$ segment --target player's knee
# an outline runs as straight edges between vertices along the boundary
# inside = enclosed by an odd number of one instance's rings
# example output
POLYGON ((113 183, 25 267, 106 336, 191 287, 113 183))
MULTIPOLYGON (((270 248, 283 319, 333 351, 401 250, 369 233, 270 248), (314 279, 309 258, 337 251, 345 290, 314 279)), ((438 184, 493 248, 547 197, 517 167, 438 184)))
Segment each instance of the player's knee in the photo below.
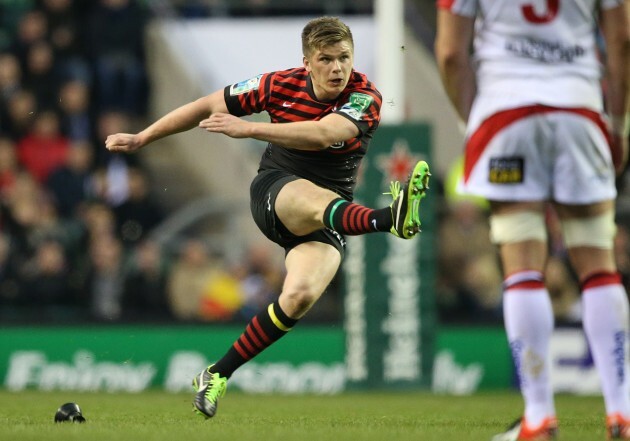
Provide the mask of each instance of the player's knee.
POLYGON ((609 250, 613 248, 614 239, 616 232, 616 225, 614 219, 614 212, 611 210, 599 215, 586 218, 579 218, 565 219, 561 221, 561 225, 564 241, 567 248, 584 247, 590 247, 609 250))
POLYGON ((284 311, 291 317, 301 316, 309 310, 319 298, 321 293, 317 292, 310 284, 304 282, 304 283, 297 284, 288 289, 286 287, 282 294, 283 297, 285 297, 286 303, 292 311, 284 311))
POLYGON ((509 244, 532 240, 545 242, 547 239, 547 232, 544 217, 542 213, 531 211, 523 211, 514 213, 494 215, 490 217, 490 233, 492 242, 496 244, 509 244))

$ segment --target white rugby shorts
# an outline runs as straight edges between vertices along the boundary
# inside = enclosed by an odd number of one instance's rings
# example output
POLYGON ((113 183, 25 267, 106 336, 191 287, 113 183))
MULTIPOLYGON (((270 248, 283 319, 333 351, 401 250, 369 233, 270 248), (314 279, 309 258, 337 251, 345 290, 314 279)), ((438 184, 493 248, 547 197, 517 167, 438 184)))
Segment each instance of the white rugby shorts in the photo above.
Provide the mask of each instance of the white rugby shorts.
POLYGON ((531 201, 552 200, 567 204, 587 204, 616 198, 615 177, 607 126, 600 113, 589 109, 579 108, 558 108, 540 105, 532 105, 497 112, 484 119, 479 118, 476 127, 468 127, 465 156, 464 173, 460 188, 463 192, 498 201, 531 201))

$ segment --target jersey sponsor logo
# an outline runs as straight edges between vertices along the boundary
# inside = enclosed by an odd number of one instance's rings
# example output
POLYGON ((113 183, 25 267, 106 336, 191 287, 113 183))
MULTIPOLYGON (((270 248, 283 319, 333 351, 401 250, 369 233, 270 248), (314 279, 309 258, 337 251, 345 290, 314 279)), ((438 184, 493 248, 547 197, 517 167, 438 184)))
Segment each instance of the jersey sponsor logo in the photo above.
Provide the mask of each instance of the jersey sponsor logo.
POLYGON ((523 182, 524 174, 524 159, 521 157, 498 157, 494 158, 490 158, 489 177, 489 182, 497 184, 514 184, 523 182))
POLYGON ((339 112, 343 112, 352 118, 358 121, 361 120, 366 111, 374 100, 372 96, 366 94, 360 93, 354 93, 350 94, 349 101, 342 106, 339 110, 339 112))
POLYGON ((234 84, 230 87, 230 95, 234 96, 249 92, 258 89, 262 75, 261 73, 257 76, 234 84))
POLYGON ((584 56, 586 51, 581 45, 571 45, 567 46, 557 42, 540 39, 528 38, 506 42, 505 49, 510 52, 519 57, 531 59, 546 63, 573 63, 575 59, 584 56))

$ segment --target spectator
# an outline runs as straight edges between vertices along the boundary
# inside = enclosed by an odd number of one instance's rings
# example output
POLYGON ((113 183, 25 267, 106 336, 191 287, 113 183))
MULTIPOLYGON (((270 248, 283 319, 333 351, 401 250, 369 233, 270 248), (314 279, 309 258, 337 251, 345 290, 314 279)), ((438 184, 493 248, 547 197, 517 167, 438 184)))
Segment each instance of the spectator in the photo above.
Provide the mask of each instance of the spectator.
POLYGON ((62 133, 72 141, 92 142, 93 138, 93 123, 90 111, 90 102, 89 87, 87 83, 77 80, 72 80, 65 83, 60 87, 58 105, 60 113, 62 133))
POLYGON ((133 245, 145 238, 148 232, 159 224, 163 218, 163 214, 159 206, 151 196, 149 189, 148 179, 146 173, 141 169, 137 167, 131 167, 128 171, 128 198, 122 203, 114 209, 117 219, 118 229, 118 233, 125 245, 133 245))
POLYGON ((10 97, 11 97, 21 89, 22 71, 19 61, 13 54, 7 53, 0 53, 0 119, 3 119, 7 113, 7 103, 10 97))
POLYGON ((90 273, 88 277, 89 303, 89 309, 94 319, 105 321, 116 321, 122 317, 122 302, 124 290, 124 258, 122 245, 116 237, 108 235, 92 236, 89 245, 90 273))
POLYGON ((21 90, 14 93, 8 98, 7 107, 7 114, 2 125, 3 132, 7 134, 13 141, 18 141, 28 134, 31 128, 37 108, 37 104, 36 99, 32 92, 25 90, 21 90))
POLYGON ((63 80, 75 80, 91 84, 91 71, 85 55, 85 48, 82 42, 81 27, 81 20, 76 6, 72 0, 42 0, 38 9, 45 15, 48 25, 48 39, 52 45, 58 64, 59 70, 63 80))
POLYGON ((169 273, 169 263, 161 248, 155 241, 145 240, 136 245, 131 252, 130 258, 127 267, 125 282, 125 291, 124 304, 126 317, 135 318, 149 318, 160 320, 172 318, 168 301, 166 289, 169 273))
POLYGON ((144 11, 135 0, 100 0, 92 13, 89 29, 91 46, 90 51, 94 58, 94 66, 96 77, 97 103, 99 110, 120 110, 133 115, 142 115, 145 110, 145 77, 143 43, 145 23, 144 11))
POLYGON ((30 46, 26 55, 26 64, 24 72, 23 84, 25 88, 34 92, 38 107, 42 109, 56 109, 58 98, 59 79, 55 70, 55 60, 53 51, 51 45, 45 41, 39 41, 30 46))
POLYGON ((89 200, 80 206, 73 220, 78 221, 79 225, 74 230, 78 231, 79 238, 75 243, 74 247, 68 249, 69 255, 69 259, 72 263, 72 284, 85 295, 84 302, 86 306, 90 306, 90 299, 89 295, 92 291, 91 283, 93 282, 95 274, 90 253, 92 245, 99 237, 109 238, 115 238, 115 220, 114 215, 110 207, 103 202, 98 200, 89 200))
POLYGON ((167 289, 170 307, 175 317, 181 320, 201 320, 200 307, 205 290, 212 276, 216 273, 218 264, 211 256, 205 244, 200 239, 190 239, 183 246, 172 267, 167 289))
POLYGON ((93 155, 93 147, 87 142, 76 142, 71 144, 67 155, 65 164, 57 168, 51 173, 46 182, 46 186, 50 191, 54 198, 57 207, 61 216, 67 219, 69 219, 77 215, 78 207, 92 196, 92 174, 91 170, 93 155))
POLYGON ((221 267, 217 267, 205 286, 199 307, 200 318, 205 321, 228 321, 234 318, 242 307, 244 302, 244 293, 239 280, 230 273, 221 267))
POLYGON ((30 238, 38 222, 39 215, 38 206, 42 190, 38 183, 34 180, 32 176, 26 172, 21 172, 16 175, 16 179, 11 187, 7 192, 3 201, 3 217, 2 227, 11 237, 13 254, 18 257, 29 256, 32 250, 31 246, 33 242, 30 238))
POLYGON ((17 30, 18 24, 23 15, 32 8, 33 0, 21 0, 19 1, 4 1, 0 2, 0 51, 8 50, 11 46, 17 30))
POLYGON ((34 255, 37 242, 35 235, 40 220, 39 201, 41 194, 41 188, 33 178, 26 172, 17 173, 14 183, 4 196, 2 203, 2 228, 7 237, 10 247, 10 253, 8 257, 6 271, 9 281, 13 280, 18 283, 10 283, 16 302, 21 304, 25 302, 24 282, 25 268, 34 255))
POLYGON ((44 183, 52 171, 64 164, 66 160, 69 148, 69 141, 60 132, 58 115, 52 111, 43 111, 36 116, 32 131, 18 142, 18 157, 21 163, 35 178, 40 183, 44 183))
POLYGON ((22 275, 26 300, 32 305, 38 305, 38 310, 49 314, 51 307, 71 304, 75 297, 69 293, 68 276, 68 268, 64 248, 60 242, 52 239, 48 239, 41 242, 36 248, 33 257, 24 264, 22 270, 22 275))
POLYGON ((15 273, 12 263, 11 252, 11 237, 6 233, 0 230, 0 311, 10 305, 14 306, 19 303, 21 292, 21 282, 15 273))
POLYGON ((242 260, 243 262, 232 271, 240 281, 243 298, 243 304, 239 312, 240 316, 250 321, 256 313, 275 299, 282 288, 282 282, 284 277, 284 273, 281 262, 276 261, 271 254, 271 250, 268 246, 261 244, 255 244, 248 248, 242 260))
POLYGON ((4 200, 7 196, 14 184, 20 171, 17 156, 15 143, 11 139, 0 137, 0 200, 4 200))
POLYGON ((30 10, 19 18, 17 33, 12 43, 10 51, 18 57, 24 70, 26 65, 27 54, 32 45, 38 42, 45 41, 48 30, 48 25, 45 16, 40 11, 34 10, 30 10))
POLYGON ((36 218, 31 231, 31 242, 36 246, 45 240, 50 239, 58 240, 66 246, 72 246, 79 236, 73 229, 68 228, 68 224, 61 219, 53 200, 44 188, 40 188, 36 198, 32 199, 36 206, 36 218))
POLYGON ((100 236, 115 236, 116 227, 115 224, 115 217, 113 212, 107 204, 101 201, 90 201, 80 212, 80 217, 85 227, 88 242, 94 240, 100 236))
POLYGON ((169 316, 166 295, 153 297, 161 283, 164 292, 167 274, 166 260, 151 245, 140 241, 155 222, 158 207, 149 199, 145 177, 127 176, 128 163, 135 166, 135 159, 109 154, 95 156, 97 142, 100 146, 111 131, 127 130, 130 122, 127 111, 136 116, 144 106, 145 82, 138 88, 133 73, 140 71, 144 82, 143 53, 144 11, 135 0, 106 0, 91 2, 68 0, 25 0, 21 2, 0 2, 0 40, 3 34, 9 39, 0 50, 0 304, 27 306, 41 300, 41 304, 67 305, 68 293, 90 294, 89 307, 96 317, 107 320, 123 318, 123 303, 136 311, 154 309, 156 315, 169 316), (124 95, 130 98, 118 111, 95 113, 96 103, 91 96, 93 85, 96 98, 103 87, 114 87, 117 101, 124 95), (118 232, 123 230, 126 245, 142 244, 133 254, 130 279, 125 286, 124 252, 118 232), (105 38, 103 44, 97 41, 98 53, 93 60, 87 58, 87 46, 96 43, 86 37, 105 38), (91 73, 98 65, 114 82, 96 82, 91 73), (119 231, 112 208, 125 202, 130 201, 119 210, 124 213, 119 231), (122 298, 126 287, 131 287, 132 296, 122 298), (18 30, 14 33, 6 32, 11 26, 18 30), (67 296, 56 295, 64 289, 67 296))

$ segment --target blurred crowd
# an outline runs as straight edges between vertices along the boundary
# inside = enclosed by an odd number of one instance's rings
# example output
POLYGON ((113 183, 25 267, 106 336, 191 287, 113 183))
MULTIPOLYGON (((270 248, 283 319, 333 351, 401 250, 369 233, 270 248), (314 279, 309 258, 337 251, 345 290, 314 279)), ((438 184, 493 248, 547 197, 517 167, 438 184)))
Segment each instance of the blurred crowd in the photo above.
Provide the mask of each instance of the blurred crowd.
POLYGON ((177 11, 178 15, 190 18, 198 18, 214 16, 251 17, 285 16, 290 15, 300 15, 304 16, 317 15, 371 14, 373 10, 373 0, 302 0, 298 1, 286 0, 172 0, 170 2, 177 11))
MULTIPOLYGON (((150 13, 147 3, 130 0, 0 0, 0 322, 88 320, 112 321, 145 320, 222 321, 248 319, 278 296, 284 272, 271 247, 253 244, 238 263, 228 262, 201 238, 193 236, 168 249, 149 234, 167 215, 152 195, 152 176, 134 156, 111 155, 102 147, 107 134, 131 131, 145 123, 149 85, 145 68, 143 37, 150 13)), ((432 196, 443 200, 438 217, 436 301, 440 322, 501 322, 501 273, 495 246, 489 242, 487 204, 483 201, 457 196, 454 186, 461 163, 456 163, 440 185, 432 186, 432 196)), ((557 322, 570 324, 580 322, 580 299, 577 281, 569 268, 556 217, 550 209, 547 219, 552 242, 546 274, 557 322)), ((270 0, 245 0, 231 3, 219 0, 189 0, 171 2, 186 17, 259 14, 274 15, 277 2, 270 0)), ((630 290, 630 230, 619 222, 615 250, 626 287, 630 290)), ((321 318, 338 319, 341 303, 337 279, 321 310, 321 318)), ((370 11, 371 1, 334 3, 345 12, 370 11)), ((302 12, 313 2, 286 2, 282 12, 289 13, 291 3, 302 12)))
POLYGON ((161 206, 152 198, 150 174, 134 156, 110 155, 103 146, 107 134, 130 131, 145 119, 148 91, 143 42, 149 9, 134 0, 24 0, 20 1, 0 0, 0 322, 87 320, 115 321, 140 319, 229 320, 241 316, 248 318, 278 292, 282 274, 266 248, 252 248, 238 265, 229 265, 200 238, 193 238, 168 250, 148 233, 166 217, 161 206))

